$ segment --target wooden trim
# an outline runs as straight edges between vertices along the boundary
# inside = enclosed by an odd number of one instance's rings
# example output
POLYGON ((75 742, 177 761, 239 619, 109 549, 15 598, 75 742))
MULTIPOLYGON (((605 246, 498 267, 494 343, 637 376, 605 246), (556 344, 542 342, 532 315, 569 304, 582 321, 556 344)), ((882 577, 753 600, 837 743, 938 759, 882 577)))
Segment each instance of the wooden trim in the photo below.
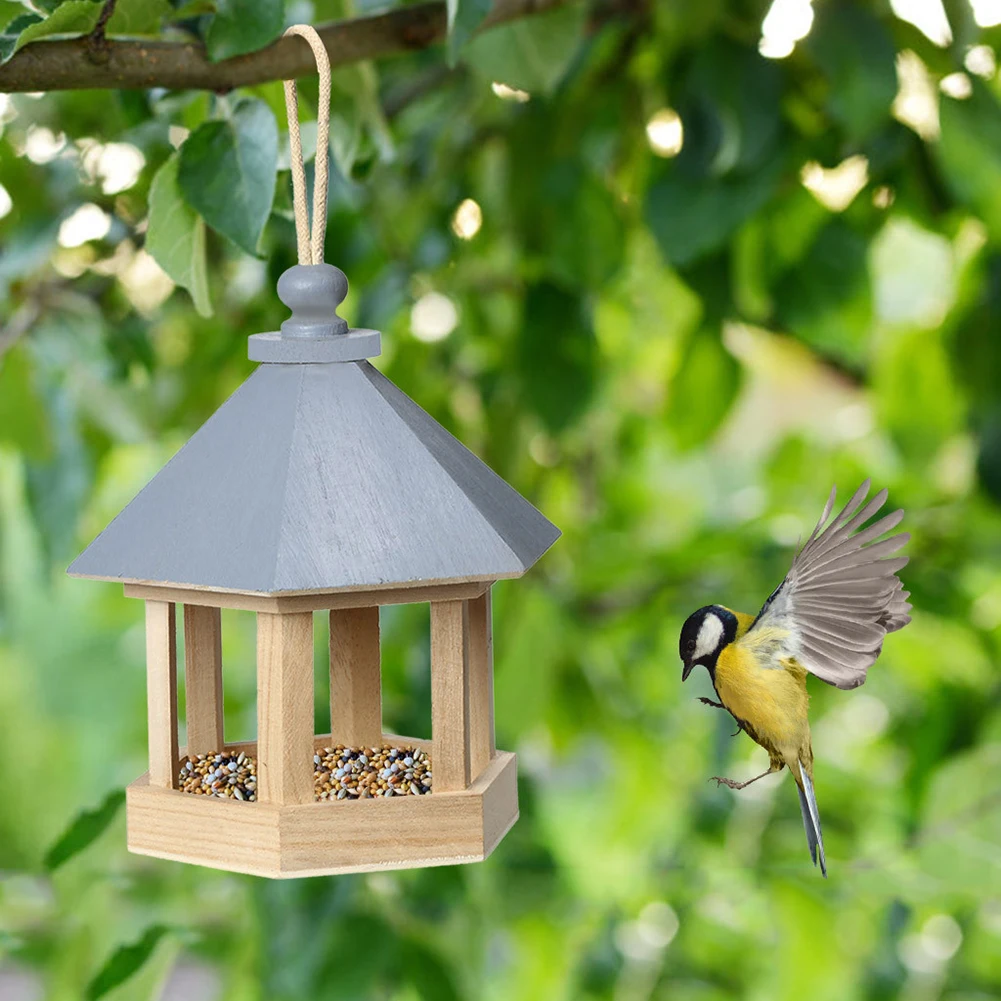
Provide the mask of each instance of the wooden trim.
POLYGON ((181 604, 229 608, 277 614, 319 610, 368 607, 395 604, 420 603, 478 597, 493 581, 477 581, 407 586, 378 589, 319 592, 304 594, 264 594, 182 587, 174 585, 162 585, 131 583, 124 584, 125 597, 176 602, 181 604))
POLYGON ((311 611, 288 614, 258 613, 258 798, 265 803, 285 804, 312 802, 314 795, 313 772, 314 721, 313 704, 313 617, 311 611))
POLYGON ((468 790, 453 793, 279 806, 262 803, 243 803, 152 787, 145 775, 129 785, 127 792, 128 848, 135 853, 268 877, 287 878, 465 863, 485 859, 518 817, 515 755, 499 751, 489 767, 468 790))
POLYGON ((224 745, 221 615, 219 608, 185 604, 183 614, 184 632, 187 745, 192 755, 218 753, 224 745))
POLYGON ((431 604, 431 687, 432 709, 432 760, 433 788, 436 792, 464 790, 470 785, 469 725, 470 719, 469 692, 468 601, 438 601, 431 604))
POLYGON ((329 611, 330 638, 329 644, 331 733, 336 741, 352 747, 377 747, 382 738, 381 668, 379 618, 379 607, 349 608, 329 611))
POLYGON ((473 780, 486 769, 496 752, 494 715, 492 618, 491 596, 489 589, 482 596, 468 601, 469 637, 469 688, 470 773, 473 780))
POLYGON ((176 790, 178 783, 177 653, 176 642, 176 608, 173 603, 151 600, 146 600, 146 644, 149 764, 150 785, 176 790))
POLYGON ((280 807, 163 790, 151 785, 144 775, 127 786, 127 847, 132 853, 266 877, 274 877, 280 873, 280 807))

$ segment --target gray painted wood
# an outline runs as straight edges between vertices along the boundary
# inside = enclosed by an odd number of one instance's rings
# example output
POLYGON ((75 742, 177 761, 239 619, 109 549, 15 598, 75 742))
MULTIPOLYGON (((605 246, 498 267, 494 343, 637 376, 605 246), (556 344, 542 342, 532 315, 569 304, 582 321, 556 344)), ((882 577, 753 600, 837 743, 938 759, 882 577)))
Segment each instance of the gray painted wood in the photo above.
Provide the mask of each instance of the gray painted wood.
POLYGON ((365 329, 354 329, 345 334, 322 338, 288 337, 276 332, 252 335, 248 340, 248 357, 254 361, 293 364, 363 360, 381 355, 381 335, 377 331, 365 329))
POLYGON ((72 564, 68 572, 75 576, 269 593, 339 589, 516 576, 526 571, 560 536, 557 528, 366 361, 324 364, 263 364, 72 564))
POLYGON ((374 330, 348 330, 348 323, 337 315, 337 310, 347 294, 348 282, 344 273, 332 265, 324 263, 317 265, 297 265, 284 271, 278 282, 278 294, 283 303, 292 311, 292 315, 282 323, 280 331, 254 335, 249 338, 249 356, 251 360, 290 364, 339 362, 360 360, 377 356, 381 353, 381 336, 374 330))
POLYGON ((348 323, 337 315, 337 309, 346 297, 349 285, 345 274, 332 264, 322 263, 315 265, 296 265, 286 270, 279 278, 277 288, 279 298, 292 312, 292 316, 281 324, 281 336, 291 338, 313 338, 330 337, 347 333, 348 323))

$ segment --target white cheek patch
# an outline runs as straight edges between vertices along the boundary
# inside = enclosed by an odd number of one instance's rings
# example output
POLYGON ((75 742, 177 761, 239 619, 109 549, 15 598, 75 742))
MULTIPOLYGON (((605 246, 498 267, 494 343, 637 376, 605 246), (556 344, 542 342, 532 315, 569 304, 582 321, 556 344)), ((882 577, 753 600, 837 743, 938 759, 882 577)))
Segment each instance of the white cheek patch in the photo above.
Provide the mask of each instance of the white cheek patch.
POLYGON ((697 660, 715 651, 724 633, 724 624, 717 615, 710 613, 704 619, 697 638, 696 648, 693 660, 697 660))

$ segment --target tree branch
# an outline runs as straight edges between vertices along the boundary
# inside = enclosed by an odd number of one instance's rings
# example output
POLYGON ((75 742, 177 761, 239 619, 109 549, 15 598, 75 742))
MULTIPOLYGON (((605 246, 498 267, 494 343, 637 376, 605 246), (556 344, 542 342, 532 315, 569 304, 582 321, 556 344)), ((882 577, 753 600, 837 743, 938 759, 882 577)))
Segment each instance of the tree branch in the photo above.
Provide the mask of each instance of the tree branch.
MULTIPOLYGON (((75 89, 142 89, 154 87, 224 91, 237 87, 315 74, 315 61, 307 42, 295 36, 281 39, 260 51, 212 63, 199 43, 124 40, 106 42, 99 65, 93 59, 92 42, 85 36, 64 41, 40 41, 25 46, 0 68, 0 92, 24 92, 75 89)), ((446 2, 433 0, 372 16, 336 22, 318 28, 334 67, 424 49, 444 40, 446 33, 446 2)), ((483 29, 561 6, 567 0, 496 0, 483 29)))

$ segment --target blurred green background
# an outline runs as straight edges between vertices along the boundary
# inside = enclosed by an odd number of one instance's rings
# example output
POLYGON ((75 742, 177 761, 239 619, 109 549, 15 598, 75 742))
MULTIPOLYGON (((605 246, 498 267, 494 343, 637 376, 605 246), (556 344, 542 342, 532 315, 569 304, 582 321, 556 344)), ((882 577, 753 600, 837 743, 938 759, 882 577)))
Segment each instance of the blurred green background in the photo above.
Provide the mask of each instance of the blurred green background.
MULTIPOLYGON (((142 607, 114 586, 66 579, 65 566, 250 372, 245 337, 282 322, 274 281, 295 259, 287 163, 263 163, 260 256, 225 203, 203 205, 201 181, 239 168, 185 138, 234 120, 234 139, 286 148, 280 83, 220 96, 193 91, 69 92, 0 97, 0 999, 93 997, 135 968, 107 997, 196 1001, 426 1001, 983 999, 1001 997, 1001 107, 998 0, 839 2, 835 0, 594 0, 522 20, 443 47, 337 71, 327 255, 353 282, 345 315, 385 333, 378 367, 542 509, 565 535, 528 578, 495 588, 497 743, 520 754, 521 821, 484 865, 275 883, 127 855, 121 813, 96 841, 51 873, 44 857, 73 819, 146 770, 142 607), (811 680, 816 779, 832 877, 825 883, 810 864, 795 795, 785 773, 736 794, 706 779, 761 771, 765 754, 695 696, 711 694, 704 671, 682 689, 676 635, 689 611, 714 600, 751 613, 780 580, 834 481, 845 496, 867 475, 908 511, 914 623, 890 638, 864 689, 843 693, 811 680), (151 182, 180 145, 181 183, 162 174, 162 218, 147 221, 151 182), (239 109, 251 107, 261 134, 243 133, 239 109)), ((327 0, 197 3, 121 0, 119 32, 206 37, 215 56, 261 46, 288 23, 368 14, 327 0)), ((398 607, 383 612, 386 718, 389 730, 429 736, 427 609, 398 607)), ((233 612, 224 621, 227 737, 245 740, 255 732, 253 620, 233 612)), ((86 31, 101 5, 39 3, 36 30, 86 31)), ((322 626, 316 643, 318 728, 326 699, 322 626)), ((6 57, 25 27, 15 22, 0 38, 6 57)), ((455 23, 476 25, 468 1, 455 23)), ((4 24, 26 12, 9 0, 4 24)))

